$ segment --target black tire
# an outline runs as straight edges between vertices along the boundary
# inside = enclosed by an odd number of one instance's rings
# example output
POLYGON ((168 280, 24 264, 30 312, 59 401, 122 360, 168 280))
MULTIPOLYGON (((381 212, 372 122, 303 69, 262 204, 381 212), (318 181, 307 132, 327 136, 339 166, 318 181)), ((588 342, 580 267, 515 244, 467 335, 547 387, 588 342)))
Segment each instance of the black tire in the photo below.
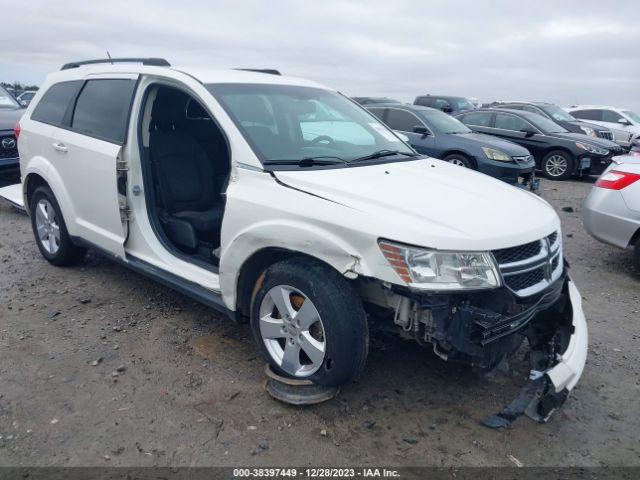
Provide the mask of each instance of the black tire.
POLYGON ((635 246, 634 244, 633 259, 633 267, 636 274, 640 277, 640 236, 636 241, 635 246))
MULTIPOLYGON (((336 271, 318 261, 300 258, 280 262, 269 267, 261 278, 261 285, 256 285, 251 311, 251 326, 258 348, 262 355, 271 365, 274 371, 285 377, 300 379, 308 379, 319 385, 336 386, 343 384, 355 378, 363 369, 367 358, 369 338, 367 319, 362 302, 346 279, 336 271), (324 356, 314 367, 312 357, 305 357, 312 362, 311 368, 318 368, 313 372, 297 374, 284 370, 266 345, 269 341, 272 349, 279 345, 283 352, 288 345, 288 338, 264 339, 261 330, 260 310, 265 308, 270 311, 269 302, 271 297, 265 298, 282 286, 284 288, 292 288, 305 296, 303 303, 310 299, 318 314, 323 334, 324 356)), ((304 347, 301 335, 297 353, 298 364, 307 354, 302 352, 304 347)), ((276 307, 269 316, 285 320, 276 307)), ((286 329, 285 324, 278 324, 283 333, 286 329)), ((294 303, 289 295, 290 307, 294 303)), ((300 304, 297 311, 302 311, 300 304)), ((289 321, 297 317, 292 316, 289 321)))
POLYGON ((58 266, 66 266, 79 263, 85 256, 87 249, 76 245, 72 242, 67 230, 66 225, 61 210, 57 201, 51 190, 45 186, 41 186, 36 189, 31 198, 30 203, 30 211, 31 223, 36 243, 42 255, 52 264, 58 266), (55 216, 59 230, 59 245, 56 251, 52 252, 48 251, 39 235, 36 223, 37 214, 37 210, 41 201, 46 201, 54 211, 55 216))
POLYGON ((556 150, 548 153, 543 159, 541 165, 542 174, 547 178, 553 180, 566 180, 572 176, 574 169, 574 160, 569 153, 561 150, 556 150), (564 161, 564 170, 562 167, 563 163, 564 161))
POLYGON ((473 162, 470 158, 463 154, 454 153, 446 156, 443 160, 456 165, 466 168, 475 169, 473 162))

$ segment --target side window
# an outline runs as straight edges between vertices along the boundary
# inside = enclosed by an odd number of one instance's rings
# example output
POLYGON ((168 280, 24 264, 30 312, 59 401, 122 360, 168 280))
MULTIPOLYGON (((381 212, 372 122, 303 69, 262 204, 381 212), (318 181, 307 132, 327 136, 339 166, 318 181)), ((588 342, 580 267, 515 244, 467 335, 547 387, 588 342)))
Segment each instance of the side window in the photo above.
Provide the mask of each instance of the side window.
POLYGON ((388 111, 386 124, 392 129, 407 132, 413 132, 413 128, 418 125, 423 125, 421 121, 411 113, 402 110, 394 109, 389 109, 388 111))
POLYGON ((384 117, 384 113, 385 109, 381 108, 370 108, 369 111, 379 119, 382 121, 384 117))
POLYGON ((67 82, 63 82, 52 85, 45 93, 36 106, 31 116, 32 120, 38 121, 58 126, 62 124, 65 114, 77 91, 82 83, 82 81, 71 81, 67 82))
POLYGON ((589 120, 602 121, 602 115, 600 110, 577 110, 569 113, 573 116, 579 119, 589 120))
POLYGON ((443 99, 436 99, 433 104, 434 108, 441 109, 441 110, 444 108, 451 109, 451 105, 447 100, 443 99))
POLYGON ((462 119, 463 123, 469 125, 486 127, 490 127, 491 113, 483 113, 477 112, 479 113, 470 113, 463 116, 462 119))
POLYGON ((505 130, 520 131, 524 129, 531 128, 529 124, 523 120, 513 115, 506 114, 502 113, 496 113, 495 128, 503 129, 505 130))
POLYGON ((602 110, 602 121, 607 122, 615 123, 619 122, 617 121, 624 118, 621 115, 614 111, 610 110, 602 110))
POLYGON ((119 144, 124 143, 130 108, 135 87, 135 81, 127 79, 101 79, 87 81, 78 97, 74 111, 71 127, 77 132, 119 144))
POLYGON ((426 106, 431 107, 434 105, 434 99, 430 97, 418 97, 417 101, 415 103, 418 105, 426 106))
POLYGON ((545 113, 538 109, 534 107, 530 106, 523 106, 519 109, 521 109, 525 111, 538 114, 546 117, 547 116, 545 113))

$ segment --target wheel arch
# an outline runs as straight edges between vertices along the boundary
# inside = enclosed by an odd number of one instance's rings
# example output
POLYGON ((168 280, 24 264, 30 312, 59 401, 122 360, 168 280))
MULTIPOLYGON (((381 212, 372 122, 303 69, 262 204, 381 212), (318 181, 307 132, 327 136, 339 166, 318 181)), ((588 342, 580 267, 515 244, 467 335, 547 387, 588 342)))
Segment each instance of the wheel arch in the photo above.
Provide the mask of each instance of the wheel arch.
POLYGON ((475 156, 469 153, 459 149, 453 149, 445 151, 442 155, 442 159, 444 160, 447 156, 454 155, 461 155, 469 159, 476 170, 478 169, 478 164, 475 156))

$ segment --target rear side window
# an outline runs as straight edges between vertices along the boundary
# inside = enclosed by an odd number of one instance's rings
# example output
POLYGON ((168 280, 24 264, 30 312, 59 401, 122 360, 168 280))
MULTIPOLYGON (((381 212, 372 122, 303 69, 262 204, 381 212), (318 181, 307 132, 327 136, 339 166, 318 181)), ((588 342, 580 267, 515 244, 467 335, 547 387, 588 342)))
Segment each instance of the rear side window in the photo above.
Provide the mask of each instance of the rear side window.
POLYGON ((30 119, 58 126, 62 124, 66 112, 76 93, 83 81, 70 81, 68 82, 63 82, 52 85, 45 93, 36 106, 30 119))
POLYGON ((434 99, 430 97, 418 97, 414 103, 415 104, 425 106, 433 106, 434 102, 434 99))
POLYGON ((461 116, 463 123, 469 125, 488 127, 490 126, 491 114, 489 113, 472 113, 461 116))
POLYGON ((71 127, 77 132, 115 143, 124 143, 130 108, 135 87, 135 81, 127 79, 101 79, 87 81, 78 97, 74 111, 71 127))

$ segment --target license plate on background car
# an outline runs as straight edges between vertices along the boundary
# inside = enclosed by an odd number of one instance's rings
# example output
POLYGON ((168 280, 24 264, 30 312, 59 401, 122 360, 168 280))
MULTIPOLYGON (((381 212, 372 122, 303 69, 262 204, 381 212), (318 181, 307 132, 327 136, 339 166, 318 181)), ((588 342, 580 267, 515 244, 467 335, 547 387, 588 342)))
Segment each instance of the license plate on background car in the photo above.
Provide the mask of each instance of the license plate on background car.
POLYGON ((589 158, 584 158, 580 160, 580 169, 584 169, 592 167, 591 166, 591 159, 589 158))

